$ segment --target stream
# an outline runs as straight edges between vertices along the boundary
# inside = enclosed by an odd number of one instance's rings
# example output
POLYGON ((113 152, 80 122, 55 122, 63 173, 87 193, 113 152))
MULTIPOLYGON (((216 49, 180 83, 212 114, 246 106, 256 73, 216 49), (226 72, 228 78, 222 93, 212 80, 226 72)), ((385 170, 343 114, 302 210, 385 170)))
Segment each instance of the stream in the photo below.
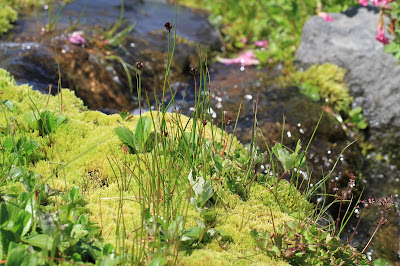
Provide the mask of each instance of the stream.
MULTIPOLYGON (((45 27, 48 7, 22 14, 13 30, 0 37, 0 67, 9 71, 19 84, 29 83, 35 89, 47 93, 50 85, 55 92, 58 82, 58 66, 60 66, 62 87, 73 89, 91 110, 99 110, 105 113, 115 113, 124 109, 138 113, 138 99, 136 95, 136 73, 131 69, 127 69, 134 80, 132 89, 125 68, 113 55, 133 66, 137 61, 143 62, 142 88, 145 92, 160 94, 163 86, 166 60, 168 53, 168 32, 163 25, 168 21, 174 22, 175 7, 161 1, 125 1, 124 12, 125 21, 120 30, 134 23, 134 29, 127 34, 121 45, 113 46, 104 44, 104 35, 118 20, 121 8, 118 0, 106 0, 90 1, 78 0, 66 5, 53 32, 47 33, 45 27), (87 42, 81 45, 72 44, 68 39, 69 34, 78 30, 83 31, 87 42)), ((378 232, 368 251, 368 256, 385 258, 393 263, 398 262, 400 214, 399 204, 400 172, 400 131, 388 125, 371 126, 357 135, 346 132, 333 116, 325 113, 308 151, 307 158, 312 174, 311 179, 313 183, 331 170, 337 159, 337 164, 327 185, 327 192, 331 193, 336 183, 339 187, 346 187, 352 174, 356 175, 356 194, 364 188, 363 198, 393 196, 394 207, 387 216, 388 220, 378 232), (342 150, 353 140, 357 141, 341 154, 342 150)), ((323 108, 303 95, 298 87, 281 87, 276 81, 283 67, 278 65, 271 69, 252 67, 229 66, 219 63, 212 63, 209 67, 211 81, 209 85, 213 92, 210 99, 211 115, 219 122, 225 110, 234 121, 226 129, 233 133, 234 122, 238 115, 238 123, 235 134, 242 143, 250 143, 253 118, 253 99, 258 98, 257 123, 270 146, 281 141, 283 121, 285 115, 283 143, 293 149, 299 138, 304 148, 312 135, 323 108)), ((205 13, 178 6, 176 10, 177 19, 177 42, 169 79, 172 89, 177 91, 176 102, 184 114, 190 115, 194 101, 194 81, 190 69, 199 67, 199 45, 206 47, 208 55, 215 55, 222 47, 218 34, 208 21, 205 13)), ((351 243, 361 250, 368 241, 380 218, 379 209, 370 208, 365 214, 351 243)), ((350 221, 349 231, 342 236, 344 240, 350 236, 357 222, 356 218, 350 221)), ((265 143, 259 138, 260 148, 265 150, 265 143)), ((144 104, 143 110, 153 109, 144 104)))

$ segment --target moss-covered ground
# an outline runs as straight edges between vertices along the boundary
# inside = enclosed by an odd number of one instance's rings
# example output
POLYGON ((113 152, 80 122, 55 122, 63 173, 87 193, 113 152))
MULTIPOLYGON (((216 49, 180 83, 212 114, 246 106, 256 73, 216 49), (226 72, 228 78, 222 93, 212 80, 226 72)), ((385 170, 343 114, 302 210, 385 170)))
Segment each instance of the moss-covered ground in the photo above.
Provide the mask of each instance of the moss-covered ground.
MULTIPOLYGON (((156 156, 156 152, 140 153, 129 153, 114 131, 119 125, 134 131, 140 116, 135 116, 125 121, 120 115, 108 115, 95 111, 88 111, 81 100, 68 90, 61 90, 57 96, 48 96, 32 90, 28 85, 17 85, 11 76, 4 70, 0 69, 0 87, 3 113, 0 117, 1 132, 0 139, 3 145, 11 134, 15 140, 22 138, 37 140, 39 145, 26 168, 40 175, 40 182, 49 184, 51 189, 62 192, 71 190, 75 186, 79 187, 85 197, 89 220, 100 226, 102 241, 114 244, 120 252, 130 253, 132 247, 141 243, 152 236, 149 232, 139 234, 139 239, 133 237, 139 228, 143 228, 144 204, 149 204, 150 210, 159 207, 170 199, 169 206, 184 217, 184 229, 196 227, 196 220, 203 220, 207 228, 219 233, 220 237, 199 238, 190 245, 182 245, 176 253, 177 258, 176 263, 182 265, 223 265, 228 264, 251 265, 288 265, 288 257, 284 257, 282 252, 275 253, 269 249, 277 236, 286 234, 285 225, 295 223, 302 224, 307 228, 312 228, 311 214, 314 207, 293 186, 284 180, 277 183, 274 177, 246 186, 247 191, 246 196, 228 188, 225 178, 240 180, 245 174, 245 169, 235 166, 225 150, 224 170, 215 171, 212 165, 218 161, 206 161, 198 166, 203 171, 209 164, 211 170, 204 170, 204 177, 212 182, 213 196, 201 207, 211 212, 212 219, 206 219, 204 215, 199 215, 200 211, 187 203, 193 195, 192 187, 183 185, 164 186, 172 189, 163 191, 158 194, 160 204, 150 201, 155 198, 154 193, 159 193, 146 187, 148 180, 165 176, 179 184, 184 184, 193 171, 182 153, 172 158, 176 153, 167 151, 179 146, 180 139, 173 138, 180 134, 179 125, 187 125, 186 130, 192 129, 192 120, 182 115, 166 113, 165 119, 170 145, 156 156), (45 132, 36 124, 32 123, 32 118, 48 111, 52 113, 54 118, 61 121, 51 132, 45 132), (272 236, 262 249, 254 236, 254 231, 272 236), (124 241, 121 248, 121 237, 124 241)), ((231 137, 222 131, 203 121, 203 126, 200 131, 204 139, 220 142, 231 137)), ((316 257, 320 250, 304 246, 294 249, 308 258, 314 251, 316 257)), ((7 190, 24 190, 17 182, 12 182, 0 188, 0 193, 7 193, 7 190)), ((152 130, 161 121, 160 112, 142 114, 153 118, 152 130)), ((233 137, 231 155, 234 150, 245 152, 243 146, 233 137)), ((307 231, 299 228, 298 235, 307 231)), ((145 252, 150 260, 152 252, 145 252)), ((212 150, 217 143, 207 147, 212 150)), ((61 207, 60 202, 54 202, 55 205, 61 207)), ((170 180, 162 180, 167 184, 170 180)))

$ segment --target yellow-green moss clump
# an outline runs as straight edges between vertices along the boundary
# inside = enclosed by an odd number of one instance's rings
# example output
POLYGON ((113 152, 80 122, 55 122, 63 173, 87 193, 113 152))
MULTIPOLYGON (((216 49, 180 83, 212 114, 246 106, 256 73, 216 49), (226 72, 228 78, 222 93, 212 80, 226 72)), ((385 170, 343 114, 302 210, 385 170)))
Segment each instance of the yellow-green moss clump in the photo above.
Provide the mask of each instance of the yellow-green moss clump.
POLYGON ((16 22, 18 17, 18 13, 21 8, 26 8, 44 4, 45 2, 49 2, 51 1, 41 0, 1 0, 0 3, 0 35, 5 33, 9 31, 9 30, 13 28, 13 23, 15 23, 16 22))
POLYGON ((303 86, 305 84, 309 87, 313 87, 318 88, 318 92, 322 100, 328 99, 328 104, 333 110, 333 111, 338 113, 342 111, 348 114, 353 99, 350 95, 349 90, 345 82, 344 78, 346 74, 346 70, 339 67, 333 64, 327 63, 320 65, 314 65, 305 71, 297 71, 285 77, 280 77, 281 82, 286 86, 293 85, 303 86))
POLYGON ((5 33, 13 27, 12 23, 13 23, 17 20, 18 14, 16 10, 14 9, 9 5, 3 2, 0 2, 0 34, 5 33))

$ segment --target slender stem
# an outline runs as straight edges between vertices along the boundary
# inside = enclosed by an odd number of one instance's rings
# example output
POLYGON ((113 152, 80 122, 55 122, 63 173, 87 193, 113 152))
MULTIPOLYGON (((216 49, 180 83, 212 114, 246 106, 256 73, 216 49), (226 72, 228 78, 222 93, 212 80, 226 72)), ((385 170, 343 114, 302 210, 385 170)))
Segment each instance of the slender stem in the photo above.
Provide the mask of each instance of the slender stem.
POLYGON ((386 207, 387 209, 386 205, 385 208, 382 212, 382 215, 377 227, 376 228, 374 232, 368 242, 364 248, 361 253, 364 253, 367 248, 377 232, 380 227, 384 222, 384 215, 386 211, 386 207))
POLYGON ((365 211, 364 210, 361 214, 356 226, 351 236, 347 242, 347 246, 349 244, 353 237, 357 229, 362 218, 365 211))
POLYGON ((340 215, 343 202, 341 197, 340 199, 340 208, 339 206, 338 216, 336 220, 335 229, 333 236, 333 238, 336 234, 338 224, 340 219, 340 215))

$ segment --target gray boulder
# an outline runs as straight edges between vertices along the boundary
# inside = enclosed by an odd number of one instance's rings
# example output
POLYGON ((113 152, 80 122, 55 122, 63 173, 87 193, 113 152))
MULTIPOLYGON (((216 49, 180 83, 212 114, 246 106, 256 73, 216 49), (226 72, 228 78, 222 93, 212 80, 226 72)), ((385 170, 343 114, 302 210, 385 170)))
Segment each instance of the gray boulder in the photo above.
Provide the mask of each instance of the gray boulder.
POLYGON ((363 107, 364 115, 369 121, 371 126, 378 127, 384 124, 394 126, 400 126, 400 66, 397 60, 390 54, 383 52, 383 44, 375 40, 379 18, 378 9, 371 7, 363 7, 359 6, 342 13, 335 13, 330 15, 335 19, 332 23, 324 21, 321 17, 315 16, 309 19, 304 26, 301 42, 296 55, 297 62, 304 67, 317 63, 321 64, 327 62, 333 63, 348 70, 346 81, 354 98, 354 105, 363 107))

